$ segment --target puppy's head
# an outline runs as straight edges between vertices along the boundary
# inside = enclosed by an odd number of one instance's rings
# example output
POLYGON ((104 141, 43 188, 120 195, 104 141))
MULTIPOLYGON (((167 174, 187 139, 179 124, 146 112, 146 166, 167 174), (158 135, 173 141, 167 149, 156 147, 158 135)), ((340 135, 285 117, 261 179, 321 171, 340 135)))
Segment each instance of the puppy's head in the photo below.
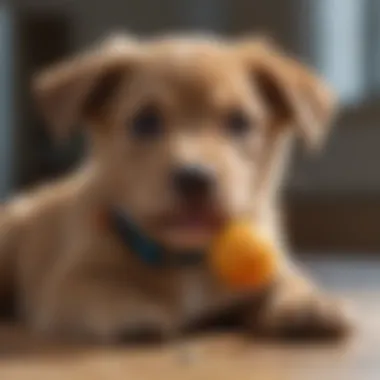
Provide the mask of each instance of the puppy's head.
POLYGON ((255 40, 228 42, 195 38, 166 38, 147 41, 138 41, 126 38, 116 38, 85 54, 42 74, 36 81, 36 90, 39 102, 56 135, 65 135, 76 124, 82 124, 88 135, 92 160, 96 166, 110 203, 124 210, 137 223, 155 238, 174 248, 193 248, 207 244, 217 229, 228 220, 249 217, 258 205, 272 194, 275 181, 274 175, 279 164, 278 159, 291 132, 297 132, 311 145, 318 144, 325 133, 333 108, 331 95, 319 79, 302 65, 292 60, 267 43, 255 40))

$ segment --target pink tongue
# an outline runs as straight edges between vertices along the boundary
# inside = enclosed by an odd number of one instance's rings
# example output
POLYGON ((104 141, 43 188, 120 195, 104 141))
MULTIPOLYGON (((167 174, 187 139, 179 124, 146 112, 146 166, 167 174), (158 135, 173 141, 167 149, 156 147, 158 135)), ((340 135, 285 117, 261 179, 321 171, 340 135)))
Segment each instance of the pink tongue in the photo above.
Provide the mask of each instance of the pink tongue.
POLYGON ((180 228, 203 229, 207 230, 217 228, 221 221, 218 220, 218 218, 211 215, 193 212, 186 215, 181 216, 176 219, 172 221, 173 226, 180 228))
POLYGON ((180 227, 193 227, 193 228, 209 226, 211 225, 211 220, 200 215, 191 215, 183 218, 179 218, 176 224, 180 227))

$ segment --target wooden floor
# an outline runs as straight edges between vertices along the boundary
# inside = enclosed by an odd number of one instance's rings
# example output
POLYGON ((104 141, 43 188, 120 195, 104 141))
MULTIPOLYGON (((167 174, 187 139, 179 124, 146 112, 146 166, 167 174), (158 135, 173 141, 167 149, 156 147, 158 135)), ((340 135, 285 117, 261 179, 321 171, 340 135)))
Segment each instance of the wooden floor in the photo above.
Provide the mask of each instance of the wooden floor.
POLYGON ((126 347, 104 348, 61 346, 50 343, 29 335, 16 327, 4 326, 0 327, 0 380, 80 380, 114 379, 139 380, 161 379, 170 380, 193 379, 222 380, 226 379, 239 380, 353 380, 380 380, 380 261, 361 260, 355 261, 341 259, 337 261, 321 261, 309 260, 306 264, 317 279, 332 292, 349 298, 359 323, 357 331, 349 341, 339 345, 330 344, 308 345, 274 345, 257 342, 247 341, 237 334, 230 333, 216 334, 194 338, 187 343, 190 357, 183 356, 184 351, 177 346, 171 345, 156 347, 126 347))

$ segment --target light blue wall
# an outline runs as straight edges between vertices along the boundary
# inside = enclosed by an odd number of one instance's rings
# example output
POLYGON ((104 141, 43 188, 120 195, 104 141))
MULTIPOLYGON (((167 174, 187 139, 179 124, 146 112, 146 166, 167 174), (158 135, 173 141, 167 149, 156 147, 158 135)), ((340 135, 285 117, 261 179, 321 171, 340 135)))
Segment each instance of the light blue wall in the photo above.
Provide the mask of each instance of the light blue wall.
POLYGON ((13 84, 12 86, 14 64, 13 59, 12 42, 13 38, 12 15, 8 7, 4 5, 0 7, 0 200, 4 199, 9 194, 12 189, 13 161, 13 134, 15 127, 14 123, 13 100, 13 84))
POLYGON ((313 17, 312 22, 313 28, 312 28, 315 64, 337 91, 341 101, 346 105, 350 105, 362 101, 366 91, 366 78, 368 67, 366 60, 366 48, 368 28, 368 2, 361 0, 311 0, 311 5, 310 10, 313 17))

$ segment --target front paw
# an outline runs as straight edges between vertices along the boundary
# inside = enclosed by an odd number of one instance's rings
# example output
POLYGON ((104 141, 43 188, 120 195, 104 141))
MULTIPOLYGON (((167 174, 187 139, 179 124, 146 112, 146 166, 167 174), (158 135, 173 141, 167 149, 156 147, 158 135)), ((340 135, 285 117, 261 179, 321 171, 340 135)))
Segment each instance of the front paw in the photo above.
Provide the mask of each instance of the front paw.
POLYGON ((162 339, 166 336, 170 336, 172 323, 172 319, 167 310, 154 302, 146 299, 143 295, 125 294, 115 291, 105 292, 95 287, 91 292, 82 293, 78 292, 70 292, 69 296, 55 298, 58 302, 45 303, 34 316, 32 322, 35 329, 47 334, 77 340, 101 343, 112 343, 136 341, 154 341, 162 339))
POLYGON ((256 334, 265 337, 289 340, 337 340, 346 337, 352 329, 352 325, 347 312, 339 302, 315 290, 296 291, 289 289, 275 292, 267 299, 262 308, 255 317, 254 330, 256 334))

